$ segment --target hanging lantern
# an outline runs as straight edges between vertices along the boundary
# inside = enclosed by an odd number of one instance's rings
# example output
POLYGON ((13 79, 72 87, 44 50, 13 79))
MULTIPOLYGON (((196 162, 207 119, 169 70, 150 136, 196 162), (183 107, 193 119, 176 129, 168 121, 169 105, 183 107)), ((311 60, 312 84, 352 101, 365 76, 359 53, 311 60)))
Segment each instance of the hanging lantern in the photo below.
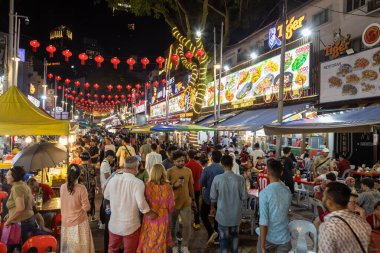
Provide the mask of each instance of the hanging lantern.
POLYGON ((151 83, 147 82, 146 81, 145 86, 148 90, 150 88, 150 84, 151 83))
POLYGON ((89 89, 91 85, 87 82, 85 83, 84 84, 85 89, 89 89))
POLYGON ((138 91, 139 90, 141 89, 141 85, 140 84, 136 84, 135 87, 138 91))
POLYGON ((113 65, 115 70, 117 69, 117 65, 121 62, 120 61, 117 57, 113 57, 113 59, 112 57, 110 61, 113 65))
POLYGON ((113 97, 117 100, 120 98, 118 97, 120 96, 116 95, 113 97))
POLYGON ((149 59, 145 57, 141 59, 142 69, 145 70, 146 69, 146 65, 149 64, 149 59))
POLYGON ((72 95, 75 95, 76 93, 75 89, 74 91, 73 89, 71 92, 72 95))
POLYGON ((80 86, 80 82, 79 81, 75 81, 74 83, 75 87, 79 88, 78 87, 80 86))
POLYGON ((37 48, 41 45, 40 44, 37 40, 31 40, 33 41, 29 41, 31 42, 29 43, 32 48, 32 50, 34 53, 37 52, 37 48))
POLYGON ((54 52, 56 51, 56 47, 52 45, 50 45, 46 47, 46 51, 50 54, 49 55, 50 58, 54 57, 54 52))
POLYGON ((78 101, 80 99, 77 97, 75 97, 75 101, 78 101))
POLYGON ((199 60, 201 60, 202 59, 205 52, 203 49, 197 49, 196 51, 196 55, 197 55, 199 60))
POLYGON ((119 96, 123 99, 125 98, 125 95, 123 95, 119 96))
POLYGON ((166 79, 162 79, 161 82, 164 86, 165 86, 167 82, 166 79))
POLYGON ((105 94, 101 95, 101 99, 105 99, 105 95, 103 95, 105 94))
POLYGON ((110 83, 108 86, 107 84, 107 89, 108 89, 110 93, 111 91, 113 88, 113 87, 110 83))
POLYGON ((62 55, 65 57, 65 61, 68 62, 69 61, 69 57, 73 56, 72 55, 72 52, 69 50, 67 49, 62 51, 62 55))
POLYGON ((113 98, 111 97, 113 96, 109 95, 107 96, 108 100, 111 100, 113 98))
POLYGON ((100 68, 101 67, 101 63, 104 62, 104 58, 100 55, 98 55, 94 57, 95 62, 97 62, 97 68, 100 68))
MULTIPOLYGON (((93 96, 96 100, 98 97, 98 94, 95 93, 93 96)), ((98 101, 96 101, 96 102, 97 102, 98 101)))
POLYGON ((67 94, 65 94, 65 98, 68 98, 70 96, 67 94))
POLYGON ((93 88, 96 90, 98 90, 100 86, 96 83, 93 85, 93 88))
POLYGON ((171 57, 171 60, 174 65, 177 66, 179 62, 179 56, 177 54, 173 54, 171 57))
POLYGON ((64 91, 66 94, 68 92, 68 88, 65 88, 64 91))
POLYGON ((126 100, 124 99, 122 99, 122 103, 126 103, 126 100))
POLYGON ((187 51, 185 55, 185 56, 190 64, 191 61, 192 62, 193 53, 191 51, 187 51))
POLYGON ((55 76, 51 73, 50 73, 46 76, 50 79, 51 79, 55 76))
POLYGON ((126 88, 129 92, 132 88, 132 87, 129 83, 126 87, 126 88))
POLYGON ((62 90, 62 86, 57 86, 57 90, 60 90, 58 91, 62 90))
POLYGON ((59 82, 60 82, 61 78, 62 79, 59 75, 55 77, 56 81, 59 82))
POLYGON ((158 87, 159 83, 158 81, 154 81, 153 84, 156 88, 158 87))
POLYGON ((65 82, 66 85, 69 85, 71 82, 71 80, 67 78, 66 78, 64 82, 65 82))
POLYGON ((88 60, 88 55, 84 53, 82 53, 78 55, 78 57, 81 61, 81 65, 85 65, 85 61, 88 60))
MULTIPOLYGON (((79 101, 83 103, 85 100, 84 98, 83 98, 79 101)), ((83 93, 82 94, 83 96, 83 93)))
POLYGON ((83 92, 79 92, 79 96, 83 96, 85 94, 83 92))
POLYGON ((123 86, 119 84, 119 85, 116 86, 116 89, 120 92, 122 90, 123 86))
POLYGON ((129 66, 129 69, 132 70, 133 70, 133 66, 136 62, 134 58, 129 58, 129 60, 128 58, 126 62, 129 66))
POLYGON ((162 64, 165 62, 165 58, 164 58, 160 56, 156 58, 156 62, 159 66, 159 70, 160 69, 162 68, 162 64))
POLYGON ((89 98, 92 96, 90 95, 92 94, 88 93, 85 95, 89 98))
POLYGON ((141 93, 141 96, 144 96, 145 94, 145 92, 143 90, 141 93))
POLYGON ((128 98, 132 98, 130 97, 133 95, 129 94, 127 96, 128 98))

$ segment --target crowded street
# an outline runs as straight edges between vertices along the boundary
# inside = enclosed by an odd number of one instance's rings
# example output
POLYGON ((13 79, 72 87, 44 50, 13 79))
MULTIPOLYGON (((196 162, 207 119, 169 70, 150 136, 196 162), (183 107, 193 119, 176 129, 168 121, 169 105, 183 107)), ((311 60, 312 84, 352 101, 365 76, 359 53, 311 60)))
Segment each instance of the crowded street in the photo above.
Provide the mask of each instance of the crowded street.
POLYGON ((380 253, 380 1, 376 0, 224 0, 79 0, 33 1, 3 0, 0 6, 0 253, 286 253, 380 253))

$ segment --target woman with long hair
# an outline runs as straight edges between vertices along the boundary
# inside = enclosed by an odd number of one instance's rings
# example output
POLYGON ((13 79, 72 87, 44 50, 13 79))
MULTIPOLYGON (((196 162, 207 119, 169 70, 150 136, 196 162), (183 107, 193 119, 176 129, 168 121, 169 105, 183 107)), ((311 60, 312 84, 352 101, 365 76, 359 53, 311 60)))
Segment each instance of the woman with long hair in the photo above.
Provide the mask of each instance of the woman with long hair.
POLYGON ((149 205, 151 210, 158 214, 158 218, 153 220, 145 215, 142 223, 139 244, 137 252, 146 253, 152 252, 161 253, 165 253, 167 248, 168 247, 172 247, 172 240, 169 225, 169 214, 174 210, 174 193, 167 179, 166 171, 163 165, 159 164, 155 164, 151 169, 149 181, 146 183, 145 190, 145 197, 149 205))
POLYGON ((90 209, 90 205, 87 191, 84 185, 79 184, 78 181, 81 174, 81 167, 75 164, 69 166, 67 174, 67 182, 61 186, 60 190, 61 202, 62 226, 61 224, 61 253, 91 253, 95 252, 94 247, 93 240, 87 217, 87 213, 90 209))

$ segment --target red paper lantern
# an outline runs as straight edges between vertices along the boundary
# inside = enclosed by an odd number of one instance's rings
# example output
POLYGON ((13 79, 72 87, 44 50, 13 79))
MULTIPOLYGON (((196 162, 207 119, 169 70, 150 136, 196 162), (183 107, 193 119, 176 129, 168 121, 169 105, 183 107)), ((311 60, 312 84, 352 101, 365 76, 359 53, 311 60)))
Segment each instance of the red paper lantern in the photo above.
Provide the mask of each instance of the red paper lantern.
POLYGON ((108 89, 110 93, 111 91, 113 88, 113 87, 110 83, 108 86, 107 84, 107 89, 108 89))
POLYGON ((146 69, 146 65, 149 64, 149 59, 145 57, 141 59, 142 69, 145 70, 146 69))
POLYGON ((145 94, 145 92, 143 90, 141 93, 141 96, 144 96, 145 94))
POLYGON ((94 89, 97 90, 98 90, 99 86, 100 87, 96 82, 93 86, 94 89))
POLYGON ((191 51, 187 51, 185 55, 186 59, 187 57, 188 62, 192 62, 193 53, 191 51))
POLYGON ((82 53, 78 55, 78 57, 81 61, 81 65, 85 65, 85 61, 88 60, 88 55, 84 53, 82 53))
POLYGON ((75 101, 78 101, 80 99, 77 97, 75 97, 75 101))
POLYGON ((140 84, 136 84, 135 87, 138 91, 139 90, 141 89, 141 85, 140 84))
POLYGON ((105 99, 105 95, 103 95, 105 94, 101 95, 101 99, 105 99))
POLYGON ((150 84, 151 83, 147 82, 146 81, 145 86, 148 90, 150 88, 150 84))
POLYGON ((68 98, 70 96, 67 94, 65 94, 65 98, 68 98))
POLYGON ((51 73, 50 73, 46 76, 50 79, 51 79, 55 76, 51 73))
POLYGON ((130 102, 132 100, 129 98, 128 97, 127 102, 130 102))
POLYGON ((67 49, 62 51, 62 55, 65 57, 65 61, 68 62, 69 61, 69 57, 73 56, 72 55, 72 52, 69 50, 67 49))
POLYGON ((69 85, 71 82, 71 80, 67 78, 66 78, 64 82, 65 82, 66 85, 69 85))
POLYGON ((132 70, 133 70, 133 66, 136 62, 134 58, 129 58, 129 60, 128 58, 126 62, 129 66, 129 69, 132 70))
POLYGON ((91 85, 87 82, 85 83, 84 84, 85 89, 89 89, 91 85))
POLYGON ((125 97, 125 95, 121 95, 121 98, 124 99, 125 97))
POLYGON ((159 83, 158 81, 154 81, 153 84, 156 88, 158 87, 159 83))
POLYGON ((37 48, 41 45, 40 44, 37 40, 31 40, 33 41, 29 41, 31 42, 29 43, 32 48, 32 50, 34 53, 37 52, 37 48))
POLYGON ((133 95, 129 94, 127 96, 128 98, 132 98, 130 97, 133 95))
POLYGON ((83 92, 79 92, 79 96, 83 96, 85 94, 83 92))
POLYGON ((113 98, 111 97, 113 96, 109 95, 107 96, 108 100, 111 100, 113 98))
POLYGON ((120 96, 116 95, 114 96, 116 100, 120 98, 118 97, 120 96))
POLYGON ((161 82, 163 85, 166 85, 167 82, 166 79, 162 79, 161 82))
POLYGON ((129 83, 126 87, 126 88, 129 92, 132 88, 132 87, 129 83))
POLYGON ((112 57, 110 61, 113 65, 115 70, 117 69, 117 65, 121 62, 120 61, 117 57, 113 57, 113 59, 112 57))
POLYGON ((122 90, 123 86, 119 84, 119 85, 116 86, 116 89, 120 92, 122 90))
POLYGON ((202 59, 205 52, 203 49, 197 49, 196 52, 196 54, 200 60, 202 59))
POLYGON ((62 90, 62 86, 57 86, 57 90, 60 90, 58 91, 62 90))
POLYGON ((51 59, 54 55, 55 50, 56 52, 56 47, 52 45, 48 45, 46 48, 46 51, 49 52, 49 56, 51 59))
POLYGON ((98 55, 94 57, 95 62, 97 62, 97 67, 100 68, 101 67, 101 63, 104 62, 104 58, 100 55, 98 55))
POLYGON ((64 91, 66 94, 68 92, 68 88, 65 88, 64 91))
POLYGON ((71 92, 72 95, 75 95, 76 93, 75 89, 74 91, 73 89, 71 92))
POLYGON ((78 87, 80 86, 80 82, 79 81, 75 81, 74 83, 75 87, 79 88, 78 87))
POLYGON ((171 60, 174 65, 177 66, 179 61, 179 56, 175 54, 174 53, 171 57, 171 60))
POLYGON ((163 68, 162 67, 163 62, 165 62, 165 58, 164 58, 160 56, 156 58, 156 62, 159 66, 159 69, 163 68))
POLYGON ((58 82, 62 79, 59 75, 55 77, 56 81, 58 82))
POLYGON ((122 103, 126 103, 126 100, 124 99, 123 98, 122 103))
POLYGON ((90 95, 92 94, 88 93, 85 95, 89 98, 92 96, 90 95))

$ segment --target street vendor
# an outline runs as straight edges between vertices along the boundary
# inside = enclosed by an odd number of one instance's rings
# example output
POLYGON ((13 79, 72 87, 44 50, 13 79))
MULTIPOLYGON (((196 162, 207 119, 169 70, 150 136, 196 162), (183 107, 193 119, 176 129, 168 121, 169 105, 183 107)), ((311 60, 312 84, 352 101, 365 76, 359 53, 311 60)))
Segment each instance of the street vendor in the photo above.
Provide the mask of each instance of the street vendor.
POLYGON ((335 163, 332 159, 332 158, 328 156, 330 151, 329 150, 328 148, 324 148, 322 151, 322 154, 317 157, 314 162, 313 167, 313 171, 314 177, 316 177, 324 173, 322 172, 324 171, 331 171, 336 167, 335 163))

